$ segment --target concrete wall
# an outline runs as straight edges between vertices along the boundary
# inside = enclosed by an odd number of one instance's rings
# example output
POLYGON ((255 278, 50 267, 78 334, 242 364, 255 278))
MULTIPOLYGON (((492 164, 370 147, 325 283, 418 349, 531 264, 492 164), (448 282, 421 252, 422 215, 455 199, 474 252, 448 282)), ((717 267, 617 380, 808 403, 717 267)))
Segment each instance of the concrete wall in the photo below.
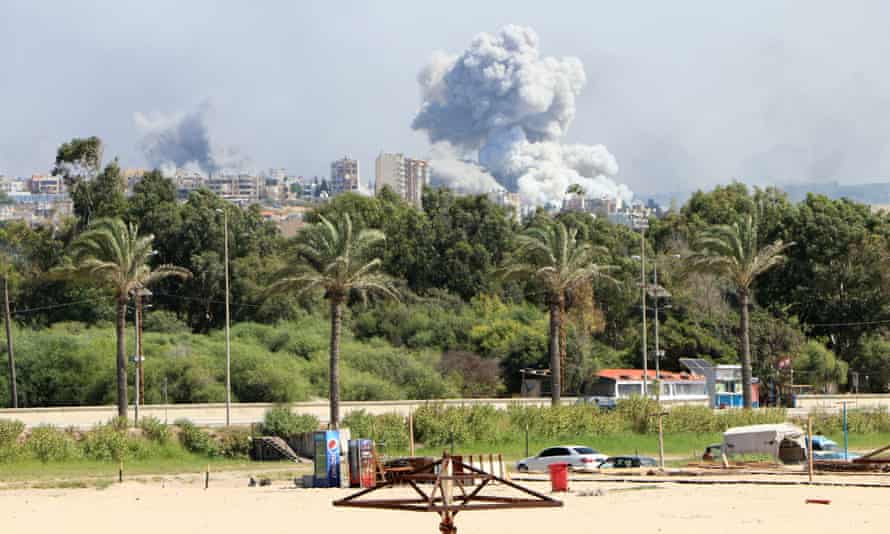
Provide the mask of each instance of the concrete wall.
POLYGON ((846 401, 850 402, 847 409, 890 409, 890 394, 844 394, 828 395, 824 394, 816 395, 805 394, 803 395, 798 395, 796 405, 798 409, 810 411, 815 410, 831 412, 839 411, 842 409, 841 402, 846 401))
MULTIPOLYGON (((41 425, 87 429, 97 424, 106 422, 116 415, 116 406, 100 406, 0 409, 0 418, 22 420, 28 428, 41 425)), ((409 411, 428 403, 439 403, 452 406, 484 404, 503 410, 511 405, 538 406, 550 406, 550 398, 527 398, 465 399, 385 401, 341 402, 341 418, 353 411, 362 410, 374 415, 394 413, 407 417, 409 411)), ((182 417, 202 426, 223 426, 225 422, 225 403, 189 404, 147 405, 140 408, 140 417, 151 416, 170 423, 182 417)), ((271 403, 233 403, 231 409, 231 423, 235 425, 246 425, 262 422, 265 412, 276 405, 271 403)), ((315 415, 324 424, 328 423, 329 409, 327 400, 291 404, 292 410, 297 413, 315 415)), ((688 404, 707 405, 707 401, 684 401, 663 402, 666 407, 688 404)), ((574 397, 563 397, 563 404, 573 404, 578 400, 574 397)), ((128 416, 132 419, 135 414, 131 405, 128 416)))
MULTIPOLYGON (((89 428, 98 423, 104 423, 117 414, 116 406, 103 406, 0 409, 0 418, 21 420, 29 427, 47 424, 62 427, 89 428)), ((341 402, 341 418, 353 411, 362 410, 372 414, 396 413, 405 416, 413 409, 430 402, 456 406, 463 405, 486 404, 502 409, 512 404, 531 406, 549 406, 549 398, 511 398, 507 399, 464 399, 397 401, 341 402)), ((140 417, 151 416, 172 424, 177 419, 184 418, 202 426, 221 426, 225 424, 225 403, 191 404, 149 405, 140 407, 140 417)), ((271 403, 233 403, 231 407, 231 424, 246 425, 262 422, 265 412, 276 405, 271 403)), ((292 410, 297 413, 315 415, 323 424, 328 422, 329 410, 328 401, 292 403, 292 410)), ((575 398, 562 398, 566 404, 575 403, 575 398)), ((134 418, 133 406, 129 410, 129 417, 134 418)))

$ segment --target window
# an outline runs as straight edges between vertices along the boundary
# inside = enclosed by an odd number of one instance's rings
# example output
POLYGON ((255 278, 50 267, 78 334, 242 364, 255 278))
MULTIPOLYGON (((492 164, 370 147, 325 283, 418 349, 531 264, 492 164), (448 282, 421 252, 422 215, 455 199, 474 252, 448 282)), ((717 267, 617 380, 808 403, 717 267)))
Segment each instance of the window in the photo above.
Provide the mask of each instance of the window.
POLYGON ((575 447, 574 450, 577 454, 583 455, 587 455, 598 454, 598 451, 588 447, 575 447))
POLYGON ((706 386, 702 383, 674 383, 673 385, 676 397, 702 396, 706 396, 706 386))
POLYGON ((642 396, 642 384, 636 383, 619 383, 617 389, 619 398, 627 398, 635 396, 642 396))
POLYGON ((544 450, 537 456, 541 457, 545 457, 562 456, 570 455, 568 449, 561 447, 554 447, 544 450))

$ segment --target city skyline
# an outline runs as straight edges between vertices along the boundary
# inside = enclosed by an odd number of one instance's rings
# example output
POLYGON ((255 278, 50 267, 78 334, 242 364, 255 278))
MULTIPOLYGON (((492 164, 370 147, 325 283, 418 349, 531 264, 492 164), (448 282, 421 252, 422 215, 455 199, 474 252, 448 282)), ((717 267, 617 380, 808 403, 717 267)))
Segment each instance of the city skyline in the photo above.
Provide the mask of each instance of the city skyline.
POLYGON ((220 161, 248 161, 252 168, 285 167, 296 174, 326 176, 330 161, 347 152, 369 166, 380 151, 390 150, 432 160, 432 148, 422 133, 411 130, 411 123, 421 104, 418 75, 436 51, 457 55, 480 32, 494 33, 511 22, 532 27, 540 37, 542 56, 579 58, 588 80, 577 101, 577 114, 566 136, 567 143, 604 144, 618 161, 617 181, 640 193, 685 191, 736 180, 758 185, 815 182, 865 183, 890 179, 886 93, 890 80, 881 65, 890 40, 877 26, 890 6, 858 2, 836 11, 826 2, 756 2, 726 7, 691 1, 663 7, 644 3, 557 3, 544 7, 533 3, 439 6, 418 7, 403 1, 372 7, 354 3, 342 13, 321 3, 269 3, 261 10, 246 6, 195 2, 185 6, 161 2, 151 6, 98 2, 80 6, 58 3, 52 11, 20 2, 9 5, 0 26, 10 45, 0 51, 7 73, 0 87, 0 114, 16 127, 0 132, 0 172, 15 176, 47 171, 59 144, 74 136, 99 135, 107 143, 106 158, 119 156, 125 166, 150 167, 143 145, 147 136, 174 118, 201 113, 220 161))

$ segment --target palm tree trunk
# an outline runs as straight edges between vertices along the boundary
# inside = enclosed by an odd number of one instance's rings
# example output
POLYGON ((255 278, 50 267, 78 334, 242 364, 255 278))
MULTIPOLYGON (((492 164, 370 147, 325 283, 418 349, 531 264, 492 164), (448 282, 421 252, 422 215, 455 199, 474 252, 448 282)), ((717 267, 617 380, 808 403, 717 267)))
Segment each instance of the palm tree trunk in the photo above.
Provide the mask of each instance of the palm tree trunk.
POLYGON ((117 323, 116 327, 117 341, 117 394, 118 416, 123 418, 127 417, 128 400, 127 391, 126 350, 125 334, 126 324, 126 309, 127 303, 126 296, 118 298, 117 307, 117 323))
POLYGON ((560 386, 564 389, 567 383, 566 377, 567 341, 566 309, 564 296, 560 308, 560 334, 559 338, 560 348, 560 386))
POLYGON ((749 333, 748 296, 747 290, 739 289, 738 294, 740 305, 740 327, 741 349, 742 382, 743 394, 743 407, 749 410, 752 406, 752 397, 751 390, 752 374, 749 333))
POLYGON ((18 409, 17 392, 16 368, 15 364, 11 326, 11 316, 9 300, 8 277, 3 277, 4 295, 4 318, 6 333, 9 372, 10 390, 10 407, 18 409))
POLYGON ((330 390, 329 394, 330 398, 330 427, 334 429, 338 428, 339 420, 340 387, 339 370, 340 348, 340 336, 342 317, 341 301, 335 298, 331 300, 331 327, 330 350, 330 390))
POLYGON ((551 404, 555 406, 560 404, 561 394, 560 338, 561 316, 560 311, 562 307, 563 298, 561 294, 551 296, 550 309, 549 356, 550 360, 551 382, 551 404))

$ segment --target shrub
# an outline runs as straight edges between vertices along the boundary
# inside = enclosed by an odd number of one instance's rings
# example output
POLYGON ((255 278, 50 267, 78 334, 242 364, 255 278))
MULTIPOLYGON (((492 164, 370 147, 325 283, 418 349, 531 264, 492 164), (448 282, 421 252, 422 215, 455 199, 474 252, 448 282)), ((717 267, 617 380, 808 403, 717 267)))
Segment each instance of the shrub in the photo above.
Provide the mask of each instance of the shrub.
POLYGON ((500 435, 501 419, 505 420, 505 412, 497 410, 490 406, 482 405, 445 407, 441 404, 430 403, 420 407, 415 411, 414 418, 415 438, 427 446, 440 446, 478 441, 490 441, 500 435))
POLYGON ((115 416, 109 420, 108 425, 119 431, 124 431, 128 430, 130 426, 128 418, 126 417, 115 416))
POLYGON ((142 326, 146 332, 169 333, 184 333, 190 330, 188 325, 182 320, 177 317, 176 313, 164 310, 158 310, 144 314, 142 326))
POLYGON ((154 417, 143 417, 140 421, 139 425, 142 430, 144 436, 151 441, 161 444, 165 444, 169 441, 170 435, 170 431, 167 425, 163 423, 158 419, 154 417))
POLYGON ((26 448, 34 457, 43 462, 68 460, 76 456, 76 449, 73 442, 67 434, 52 426, 42 425, 33 429, 26 443, 26 448))
POLYGON ((349 413, 342 421, 344 427, 349 428, 353 439, 363 438, 373 440, 381 449, 392 450, 403 450, 407 448, 409 440, 407 424, 403 417, 394 413, 378 415, 377 416, 369 414, 363 410, 358 410, 349 413))
POLYGON ((189 421, 181 418, 173 423, 180 428, 179 439, 185 449, 192 453, 199 454, 211 457, 219 456, 220 452, 220 448, 218 444, 209 433, 199 428, 189 421))
POLYGON ((317 430, 320 425, 318 418, 312 415, 304 414, 295 414, 286 406, 279 406, 270 409, 265 413, 263 427, 263 433, 267 435, 272 435, 281 437, 285 439, 293 435, 317 430))
POLYGON ((102 461, 119 461, 124 458, 128 449, 128 439, 125 431, 122 431, 115 427, 114 422, 104 425, 99 425, 85 435, 81 445, 85 456, 90 459, 102 461))
POLYGON ((220 431, 218 435, 220 454, 225 457, 232 458, 247 458, 250 450, 250 433, 247 429, 233 428, 228 428, 220 431))
POLYGON ((25 424, 20 421, 8 419, 0 419, 0 448, 12 447, 16 443, 18 438, 25 429, 25 424))

